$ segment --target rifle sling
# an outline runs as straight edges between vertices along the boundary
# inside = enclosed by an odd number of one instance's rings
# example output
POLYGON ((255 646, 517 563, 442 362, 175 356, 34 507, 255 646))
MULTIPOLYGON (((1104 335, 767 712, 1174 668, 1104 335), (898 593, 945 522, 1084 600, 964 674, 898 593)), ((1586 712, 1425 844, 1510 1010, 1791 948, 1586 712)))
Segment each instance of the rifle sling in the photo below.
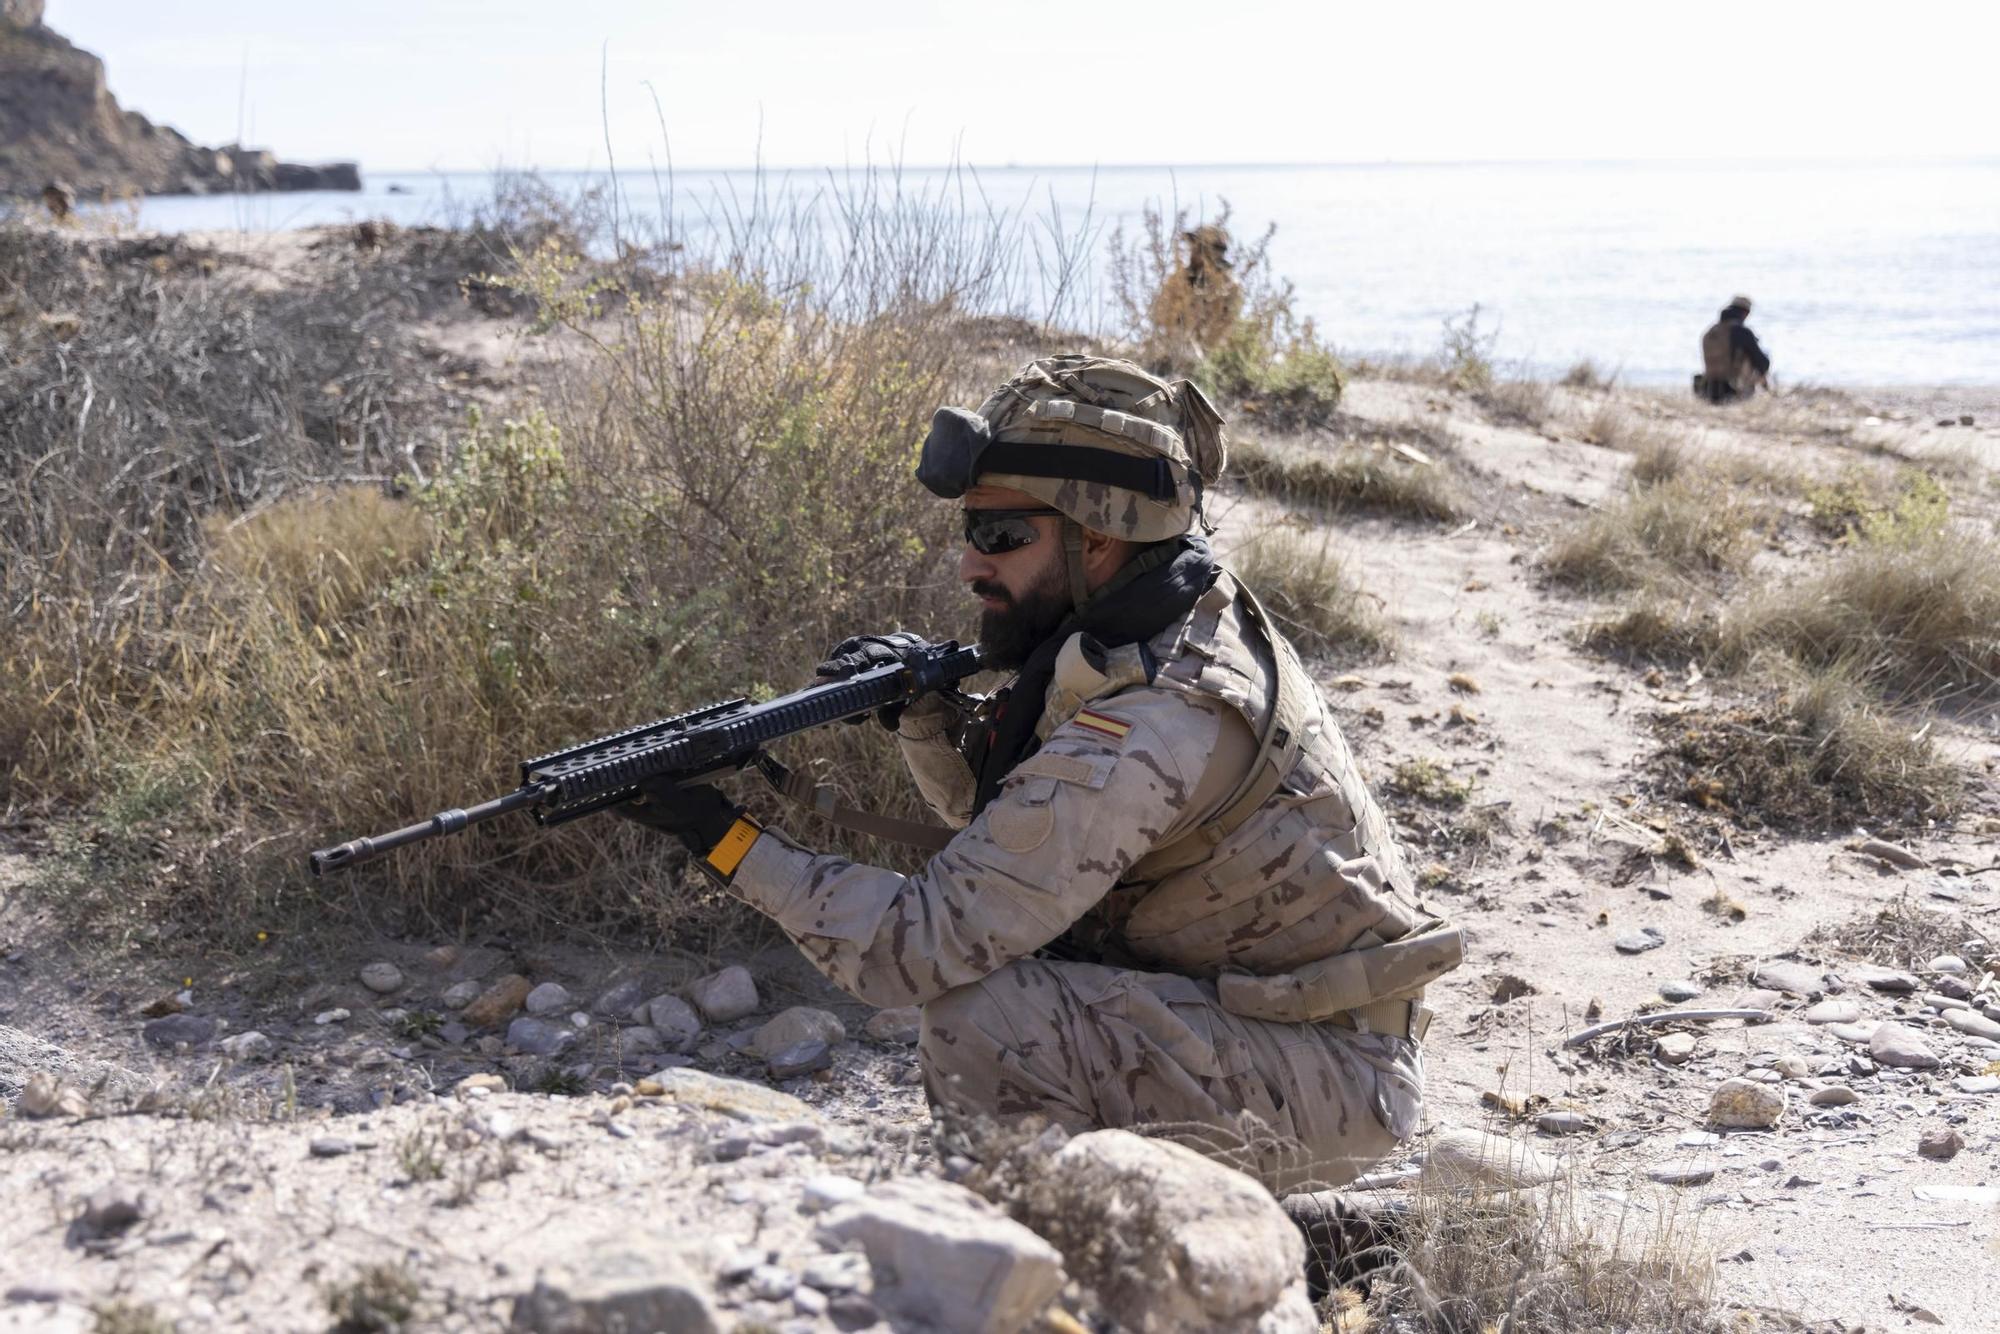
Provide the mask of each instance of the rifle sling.
POLYGON ((942 851, 958 832, 945 826, 887 816, 849 806, 839 801, 832 785, 816 783, 808 774, 796 772, 767 754, 759 754, 757 767, 774 790, 823 819, 847 830, 933 852, 942 851))

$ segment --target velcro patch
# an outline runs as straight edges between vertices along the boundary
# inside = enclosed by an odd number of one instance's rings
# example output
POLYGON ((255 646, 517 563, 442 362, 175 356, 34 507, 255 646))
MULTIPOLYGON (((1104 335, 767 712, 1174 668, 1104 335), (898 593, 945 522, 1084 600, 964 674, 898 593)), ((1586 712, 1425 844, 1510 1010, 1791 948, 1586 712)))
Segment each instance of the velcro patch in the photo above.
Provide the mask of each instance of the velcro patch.
POLYGON ((1097 734, 1122 742, 1130 734, 1131 724, 1086 708, 1078 712, 1072 720, 1078 726, 1097 734))

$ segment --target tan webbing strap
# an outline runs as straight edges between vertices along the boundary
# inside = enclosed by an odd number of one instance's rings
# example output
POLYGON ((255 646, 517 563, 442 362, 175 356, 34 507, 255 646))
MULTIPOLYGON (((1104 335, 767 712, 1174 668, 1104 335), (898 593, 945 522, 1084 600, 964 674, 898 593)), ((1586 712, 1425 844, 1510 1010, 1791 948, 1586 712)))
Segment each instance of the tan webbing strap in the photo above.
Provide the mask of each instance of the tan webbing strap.
POLYGON ((854 808, 838 801, 831 785, 815 783, 808 775, 796 772, 767 755, 760 755, 757 762, 760 772, 777 792, 831 823, 848 830, 934 852, 943 850, 958 832, 945 826, 887 816, 854 808))
POLYGON ((1297 762, 1305 744, 1301 735, 1308 702, 1297 698, 1295 689, 1287 690, 1286 649, 1255 593, 1239 579, 1236 584, 1250 618, 1257 624, 1272 652, 1274 677, 1271 711, 1259 740, 1259 748, 1243 781, 1222 805, 1221 812, 1196 831, 1211 845, 1219 844, 1268 801, 1297 762))

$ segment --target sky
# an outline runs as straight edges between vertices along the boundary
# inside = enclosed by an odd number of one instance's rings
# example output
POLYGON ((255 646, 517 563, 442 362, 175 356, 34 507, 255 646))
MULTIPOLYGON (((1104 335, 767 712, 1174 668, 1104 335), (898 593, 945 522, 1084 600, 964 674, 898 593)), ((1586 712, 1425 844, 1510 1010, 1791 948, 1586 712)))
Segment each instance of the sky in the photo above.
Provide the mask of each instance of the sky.
POLYGON ((1153 0, 1149 3, 855 3, 691 0, 321 0, 48 0, 48 25, 106 59, 110 86, 122 103, 210 145, 242 139, 293 159, 355 158, 372 171, 647 166, 812 166, 891 158, 910 164, 1061 165, 1700 159, 1978 157, 2000 154, 1989 62, 2000 43, 2000 5, 1625 1, 1616 4, 1153 0))

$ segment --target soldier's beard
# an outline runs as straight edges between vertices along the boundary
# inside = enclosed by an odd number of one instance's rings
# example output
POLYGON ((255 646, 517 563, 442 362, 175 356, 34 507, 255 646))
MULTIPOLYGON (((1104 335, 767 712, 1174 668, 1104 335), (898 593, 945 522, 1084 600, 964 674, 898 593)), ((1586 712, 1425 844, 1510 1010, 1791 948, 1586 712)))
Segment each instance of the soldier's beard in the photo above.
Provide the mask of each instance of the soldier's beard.
POLYGON ((1017 597, 995 581, 977 580, 970 587, 975 594, 1005 599, 1006 605, 998 609, 983 609, 978 627, 984 666, 1001 670, 1015 670, 1024 665, 1035 649, 1052 636, 1072 610, 1064 566, 1057 564, 1017 597))

